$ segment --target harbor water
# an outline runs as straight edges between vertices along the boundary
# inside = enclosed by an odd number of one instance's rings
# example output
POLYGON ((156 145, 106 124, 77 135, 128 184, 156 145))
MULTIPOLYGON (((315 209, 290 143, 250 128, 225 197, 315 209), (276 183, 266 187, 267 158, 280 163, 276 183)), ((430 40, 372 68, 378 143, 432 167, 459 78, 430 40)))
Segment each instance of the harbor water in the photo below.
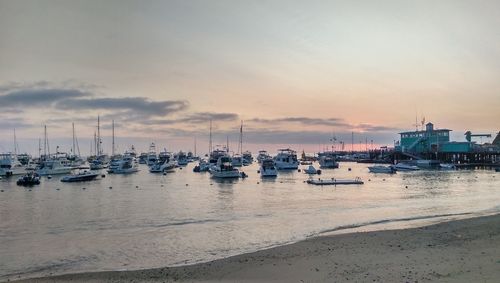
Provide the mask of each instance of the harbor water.
POLYGON ((488 169, 448 171, 426 170, 393 174, 373 174, 368 172, 367 164, 343 162, 338 169, 323 170, 322 174, 313 178, 329 179, 333 177, 343 179, 359 177, 364 181, 364 185, 330 186, 316 186, 305 183, 308 175, 296 171, 280 172, 276 179, 260 179, 257 163, 241 169, 248 174, 248 178, 229 181, 213 180, 208 173, 193 173, 193 164, 166 175, 148 173, 146 165, 141 165, 140 172, 128 175, 108 175, 95 181, 76 183, 61 183, 58 175, 50 179, 43 177, 40 185, 29 188, 16 186, 15 178, 0 179, 0 281, 57 274, 112 270, 129 270, 189 264, 221 258, 293 242, 328 233, 347 231, 351 228, 370 229, 404 228, 457 218, 471 217, 500 211, 500 174, 488 169))

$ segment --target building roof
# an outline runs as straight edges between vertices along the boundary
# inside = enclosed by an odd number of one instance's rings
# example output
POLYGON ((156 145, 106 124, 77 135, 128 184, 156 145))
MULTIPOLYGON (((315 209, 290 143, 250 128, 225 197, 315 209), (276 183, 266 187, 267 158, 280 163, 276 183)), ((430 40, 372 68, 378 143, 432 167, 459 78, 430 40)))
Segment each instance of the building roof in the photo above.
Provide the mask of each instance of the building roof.
POLYGON ((496 145, 500 145, 500 132, 498 132, 497 136, 495 138, 492 143, 492 144, 496 145))
MULTIPOLYGON (((421 133, 427 133, 427 131, 426 130, 423 130, 419 131, 410 131, 397 133, 400 134, 404 134, 421 133)), ((431 131, 436 132, 449 132, 453 130, 448 129, 434 129, 431 131)))

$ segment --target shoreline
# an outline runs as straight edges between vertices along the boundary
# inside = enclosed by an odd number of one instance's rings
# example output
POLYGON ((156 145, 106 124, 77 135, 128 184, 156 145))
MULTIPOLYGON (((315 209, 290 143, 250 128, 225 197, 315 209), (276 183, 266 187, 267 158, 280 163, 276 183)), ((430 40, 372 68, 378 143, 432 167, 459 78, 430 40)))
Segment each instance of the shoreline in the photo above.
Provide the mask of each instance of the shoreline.
POLYGON ((191 265, 130 271, 111 271, 70 274, 20 280, 15 282, 171 282, 177 281, 194 282, 271 282, 350 282, 423 282, 428 281, 479 282, 495 282, 500 276, 500 214, 487 216, 450 221, 421 227, 396 230, 387 230, 319 236, 294 243, 208 262, 191 265))

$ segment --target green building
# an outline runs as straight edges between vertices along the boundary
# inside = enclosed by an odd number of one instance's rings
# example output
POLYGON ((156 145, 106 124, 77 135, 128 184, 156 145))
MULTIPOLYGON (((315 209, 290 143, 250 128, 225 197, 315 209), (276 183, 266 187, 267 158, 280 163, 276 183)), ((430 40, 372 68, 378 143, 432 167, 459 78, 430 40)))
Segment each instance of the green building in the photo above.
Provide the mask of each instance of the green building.
POLYGON ((440 150, 446 144, 450 142, 449 133, 452 130, 446 129, 434 129, 434 125, 431 123, 427 123, 425 130, 419 131, 413 131, 403 132, 399 133, 401 137, 398 145, 396 145, 396 151, 418 154, 433 152, 440 150))

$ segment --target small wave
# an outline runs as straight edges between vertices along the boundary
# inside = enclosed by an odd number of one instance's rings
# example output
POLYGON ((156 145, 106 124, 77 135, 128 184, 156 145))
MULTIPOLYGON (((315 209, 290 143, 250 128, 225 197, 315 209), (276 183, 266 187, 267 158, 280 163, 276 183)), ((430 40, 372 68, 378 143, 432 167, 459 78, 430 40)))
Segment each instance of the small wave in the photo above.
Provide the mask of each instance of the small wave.
POLYGON ((433 215, 421 216, 410 217, 398 218, 385 219, 379 220, 347 225, 338 226, 334 228, 322 230, 316 233, 309 235, 308 238, 330 233, 336 232, 344 230, 359 228, 371 225, 385 224, 390 223, 399 222, 403 222, 419 220, 430 219, 445 217, 460 216, 471 215, 474 213, 468 212, 463 213, 438 214, 433 215))

